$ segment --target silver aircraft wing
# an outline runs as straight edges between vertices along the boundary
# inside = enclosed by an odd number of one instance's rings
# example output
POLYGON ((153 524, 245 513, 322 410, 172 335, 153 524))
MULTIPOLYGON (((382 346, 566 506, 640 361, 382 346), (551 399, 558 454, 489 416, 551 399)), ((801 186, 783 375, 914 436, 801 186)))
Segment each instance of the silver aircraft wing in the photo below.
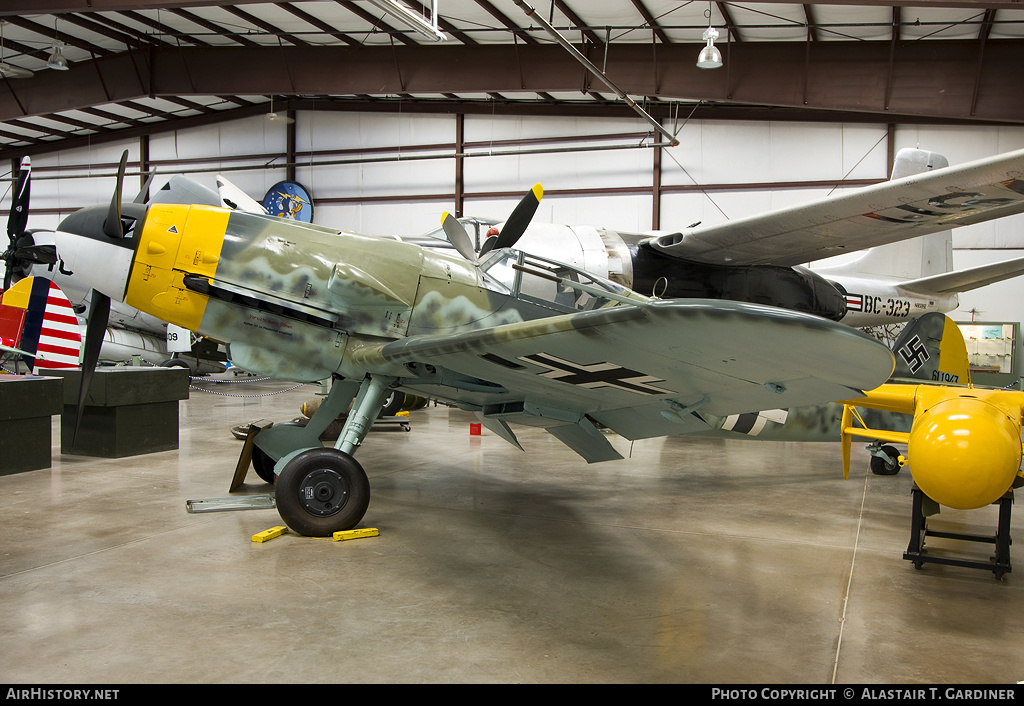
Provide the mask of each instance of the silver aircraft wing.
POLYGON ((961 165, 949 167, 854 190, 799 206, 713 225, 693 227, 682 232, 658 236, 646 243, 669 256, 711 264, 792 266, 949 229, 1024 212, 1024 149, 961 165))

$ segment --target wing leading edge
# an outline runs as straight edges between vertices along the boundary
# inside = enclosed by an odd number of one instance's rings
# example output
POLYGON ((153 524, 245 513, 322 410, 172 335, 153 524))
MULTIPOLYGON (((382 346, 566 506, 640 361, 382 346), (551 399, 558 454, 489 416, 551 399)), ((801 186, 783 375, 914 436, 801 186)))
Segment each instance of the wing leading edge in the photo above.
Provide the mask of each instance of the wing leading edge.
POLYGON ((668 300, 637 306, 622 306, 451 335, 415 337, 364 350, 357 354, 357 363, 397 378, 404 389, 449 401, 476 412, 492 431, 517 444, 507 422, 543 427, 591 462, 619 457, 599 430, 606 426, 627 439, 648 438, 708 428, 699 415, 723 416, 752 410, 820 403, 851 396, 850 390, 869 390, 884 382, 893 370, 893 356, 885 346, 853 329, 815 317, 757 305, 704 300, 668 300))
POLYGON ((887 244, 959 226, 967 225, 1024 212, 1024 149, 961 165, 940 169, 855 190, 804 205, 658 237, 648 241, 650 246, 673 257, 713 264, 792 266, 845 253, 887 244))

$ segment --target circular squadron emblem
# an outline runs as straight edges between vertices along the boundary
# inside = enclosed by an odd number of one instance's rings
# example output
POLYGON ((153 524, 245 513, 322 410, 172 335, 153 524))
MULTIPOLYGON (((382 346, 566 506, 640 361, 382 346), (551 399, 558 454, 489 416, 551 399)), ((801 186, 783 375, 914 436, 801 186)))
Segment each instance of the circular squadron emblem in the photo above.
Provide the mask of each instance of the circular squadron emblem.
POLYGON ((270 188, 261 203, 270 215, 311 223, 313 208, 311 195, 303 186, 296 182, 290 181, 281 181, 270 188))

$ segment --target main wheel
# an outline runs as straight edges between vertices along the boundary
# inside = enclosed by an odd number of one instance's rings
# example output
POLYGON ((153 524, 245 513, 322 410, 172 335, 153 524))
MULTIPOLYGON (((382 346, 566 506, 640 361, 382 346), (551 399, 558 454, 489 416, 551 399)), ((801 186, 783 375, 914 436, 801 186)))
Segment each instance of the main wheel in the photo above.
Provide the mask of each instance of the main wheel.
POLYGON ((276 504, 281 517, 292 530, 306 536, 330 536, 335 532, 353 528, 362 518, 368 506, 370 495, 369 483, 364 471, 355 459, 346 453, 330 448, 315 448, 299 453, 285 467, 276 481, 276 504))
POLYGON ((899 452, 894 446, 883 446, 881 450, 888 456, 894 460, 887 462, 884 458, 875 456, 870 457, 870 468, 872 472, 877 475, 894 475, 898 473, 900 468, 898 461, 899 452))
POLYGON ((382 409, 378 416, 381 417, 388 417, 395 416, 402 408, 404 403, 405 397, 404 393, 392 390, 385 399, 382 409))

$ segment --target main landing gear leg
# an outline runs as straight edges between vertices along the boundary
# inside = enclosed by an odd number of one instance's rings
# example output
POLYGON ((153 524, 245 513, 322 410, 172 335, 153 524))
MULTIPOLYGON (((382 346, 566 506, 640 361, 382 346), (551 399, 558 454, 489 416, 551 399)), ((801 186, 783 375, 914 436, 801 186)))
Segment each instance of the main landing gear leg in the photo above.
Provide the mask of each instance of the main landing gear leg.
POLYGON ((278 477, 276 485, 277 506, 282 518, 291 529, 306 536, 330 536, 335 532, 351 529, 361 521, 369 502, 370 492, 368 480, 364 471, 352 455, 362 442, 380 411, 393 378, 368 376, 361 384, 335 448, 309 448, 288 459, 278 477))

